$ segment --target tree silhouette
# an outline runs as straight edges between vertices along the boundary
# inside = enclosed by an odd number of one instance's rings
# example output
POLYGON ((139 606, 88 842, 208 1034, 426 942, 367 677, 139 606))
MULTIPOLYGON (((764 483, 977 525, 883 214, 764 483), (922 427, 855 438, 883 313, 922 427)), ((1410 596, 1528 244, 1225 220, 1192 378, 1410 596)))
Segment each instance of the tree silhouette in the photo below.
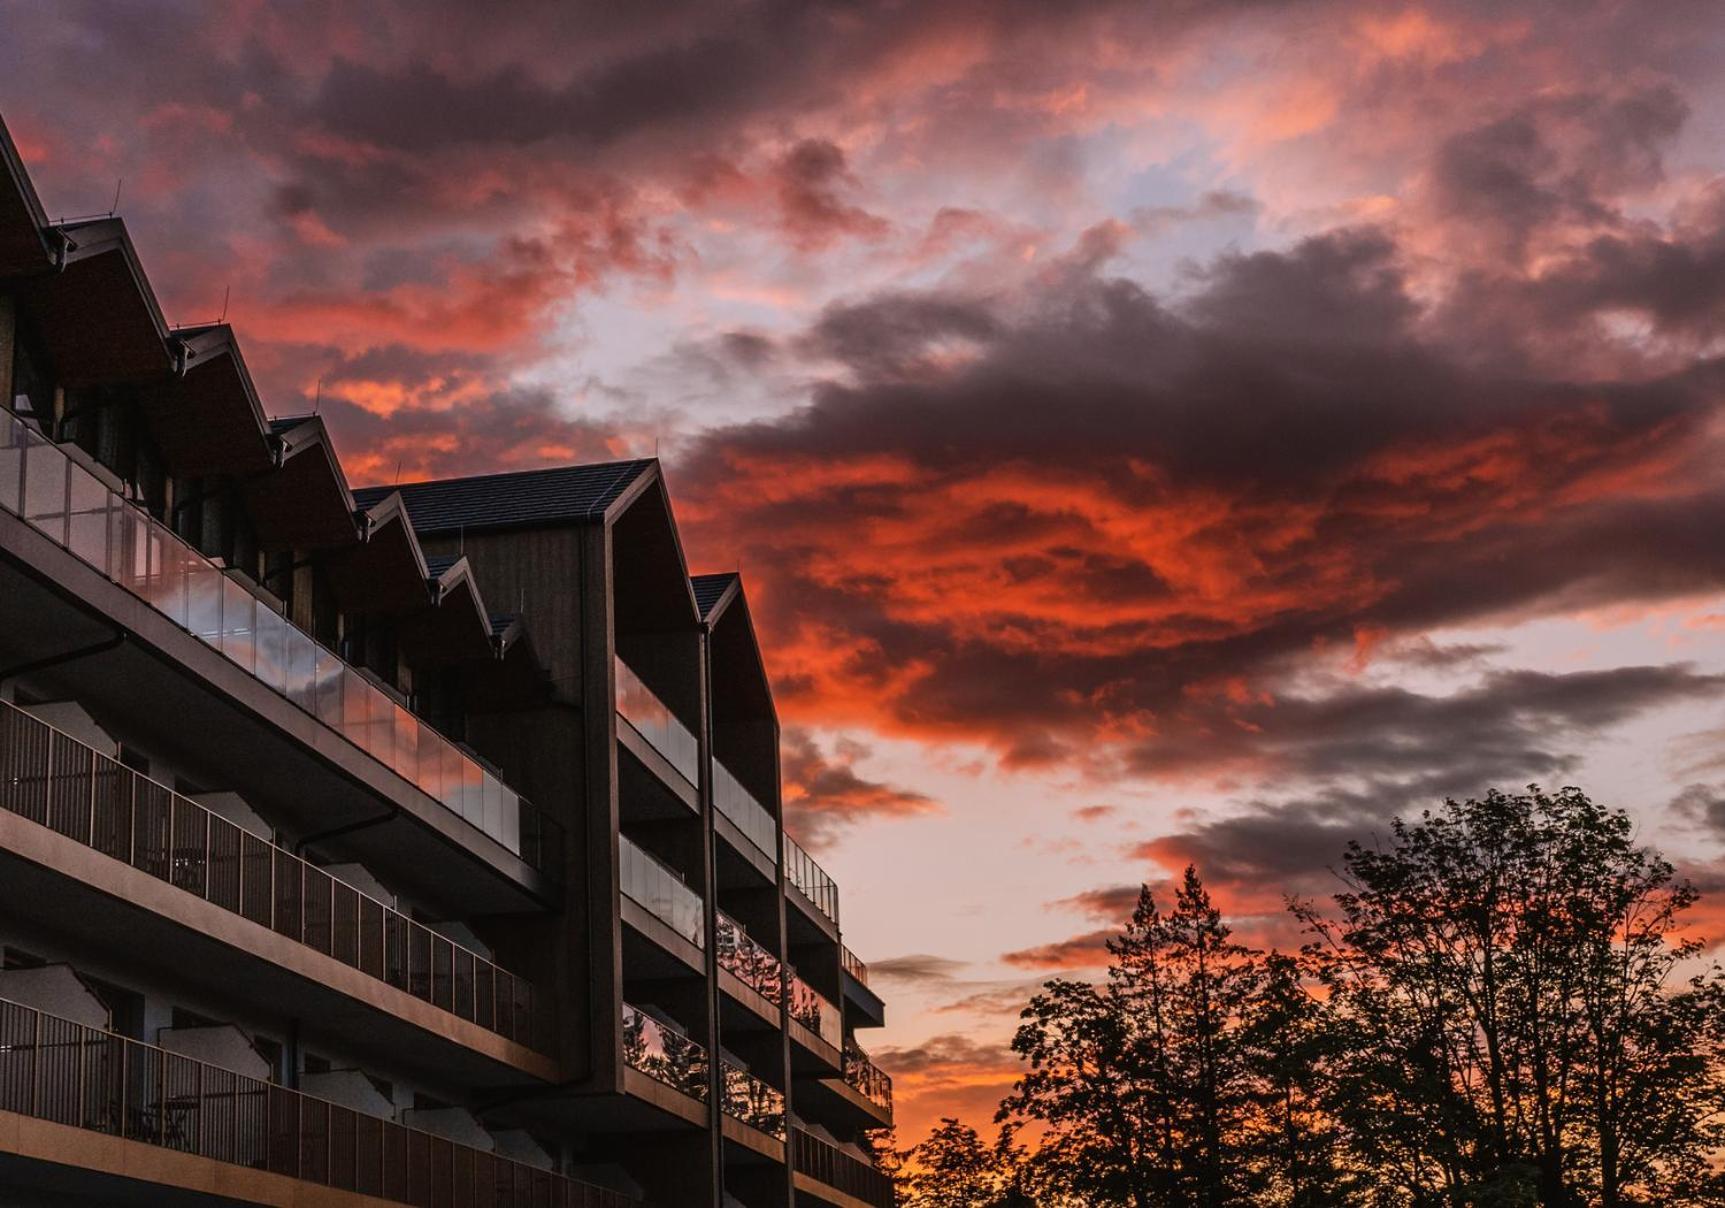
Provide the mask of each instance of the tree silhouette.
POLYGON ((1332 1208, 1615 1208, 1725 1204, 1725 982, 1683 925, 1698 895, 1660 854, 1637 843, 1631 818, 1570 788, 1548 795, 1536 789, 1444 804, 1392 827, 1382 844, 1350 844, 1342 855, 1342 888, 1329 905, 1290 903, 1310 940, 1298 953, 1258 952, 1237 943, 1194 869, 1188 867, 1165 914, 1147 886, 1111 952, 1102 982, 1052 980, 1025 1006, 1012 1046, 1025 1068, 996 1116, 1006 1127, 994 1146, 954 1119, 904 1156, 907 1206, 1117 1205, 1139 1208, 1332 1208), (1026 1154, 1014 1140, 1019 1127, 1036 1140, 1026 1154))

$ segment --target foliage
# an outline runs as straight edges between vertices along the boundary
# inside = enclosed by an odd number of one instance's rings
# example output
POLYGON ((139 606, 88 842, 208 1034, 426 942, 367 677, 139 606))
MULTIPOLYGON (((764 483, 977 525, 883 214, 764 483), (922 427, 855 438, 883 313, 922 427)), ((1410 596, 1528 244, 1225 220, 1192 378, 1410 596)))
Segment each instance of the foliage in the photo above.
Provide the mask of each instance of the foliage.
POLYGON ((996 1117, 1005 1126, 994 1145, 953 1119, 907 1153, 904 1203, 914 1208, 1123 1205, 1133 1208, 1330 1208, 1616 1208, 1725 1203, 1725 982, 1681 929, 1697 895, 1661 855, 1637 843, 1630 818, 1575 791, 1530 792, 1445 804, 1394 827, 1382 846, 1349 845, 1332 909, 1291 904, 1310 941, 1297 953, 1259 952, 1237 943, 1194 869, 1188 868, 1165 913, 1147 887, 1122 933, 1110 943, 1111 965, 1103 982, 1052 980, 1025 1007, 1012 1044, 1025 1068, 996 1117), (1029 1125, 1038 1139, 1027 1152, 1014 1137, 1029 1125))

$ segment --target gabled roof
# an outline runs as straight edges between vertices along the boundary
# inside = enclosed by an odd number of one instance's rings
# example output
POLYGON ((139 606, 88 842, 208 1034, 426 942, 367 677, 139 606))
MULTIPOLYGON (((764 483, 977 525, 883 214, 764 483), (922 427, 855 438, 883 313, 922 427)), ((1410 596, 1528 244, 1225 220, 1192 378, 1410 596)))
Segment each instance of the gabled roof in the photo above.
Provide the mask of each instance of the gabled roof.
MULTIPOLYGON (((328 549, 355 545, 361 538, 356 506, 321 419, 314 415, 271 422, 272 432, 283 448, 280 466, 273 472, 247 482, 247 492, 261 540, 266 548, 328 549)), ((387 490, 367 503, 375 505, 388 495, 387 490)))
POLYGON ((721 573, 691 576, 691 582, 698 610, 703 620, 710 620, 734 584, 740 583, 740 575, 734 571, 721 573))
POLYGON ((274 464, 263 407, 232 328, 224 323, 176 330, 186 368, 183 375, 169 378, 143 393, 143 409, 157 443, 177 473, 187 475, 222 473, 253 474, 269 470, 274 464))
POLYGON ((371 487, 355 492, 355 499, 364 507, 397 489, 401 492, 417 530, 422 534, 599 519, 656 462, 651 458, 422 482, 392 487, 371 487))
POLYGON ((54 229, 66 240, 63 271, 33 280, 23 296, 54 362, 56 379, 63 385, 74 386, 159 377, 175 370, 175 355, 170 333, 122 219, 104 218, 65 224, 54 229))

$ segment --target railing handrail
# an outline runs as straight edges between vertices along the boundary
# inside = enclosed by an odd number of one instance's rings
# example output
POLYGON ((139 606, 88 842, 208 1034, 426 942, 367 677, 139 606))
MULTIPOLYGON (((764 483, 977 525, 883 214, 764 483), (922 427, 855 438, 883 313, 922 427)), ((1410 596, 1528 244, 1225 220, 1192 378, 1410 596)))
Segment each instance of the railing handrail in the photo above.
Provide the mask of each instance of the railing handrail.
POLYGON ((788 880, 836 926, 839 918, 838 885, 790 834, 786 833, 784 837, 785 856, 784 861, 788 880))
POLYGON ((792 1131, 794 1169, 841 1191, 881 1208, 891 1208, 897 1202, 892 1179, 877 1168, 810 1133, 798 1126, 792 1131))
POLYGON ((620 1039, 624 1049, 624 1061, 647 1076, 704 1102, 707 1098, 708 1054, 703 1044, 625 1000, 621 1005, 622 1033, 620 1039), (689 1058, 688 1080, 679 1083, 643 1063, 631 1058, 627 1046, 631 1020, 639 1020, 643 1035, 651 1032, 668 1057, 689 1058))
MULTIPOLYGON (((352 1108, 100 1028, 94 1028, 10 999, 0 999, 0 1051, 6 1054, 12 1077, 0 1080, 0 1107, 148 1144, 184 1149, 189 1141, 193 1152, 208 1159, 259 1169, 259 1165, 203 1151, 220 1147, 236 1153, 243 1139, 252 1142, 265 1170, 325 1186, 338 1187, 333 1149, 337 1128, 324 1128, 323 1179, 306 1171, 306 1129, 294 1128, 292 1149, 272 1144, 278 1135, 271 1121, 271 1106, 278 1101, 319 1106, 328 1125, 340 1111, 355 1120, 376 1121, 380 1138, 392 1131, 406 1139, 411 1153, 414 1137, 422 1151, 444 1148, 479 1155, 475 1161, 488 1161, 513 1174, 523 1171, 529 1180, 551 1180, 582 1192, 582 1203, 592 1203, 594 1195, 614 1206, 639 1203, 622 1193, 478 1149, 420 1128, 352 1108), (167 1078, 158 1079, 159 1097, 154 1104, 103 1104, 104 1114, 90 1115, 87 1091, 128 1095, 134 1091, 134 1079, 103 1080, 99 1071, 91 1071, 83 1050, 98 1045, 119 1045, 122 1062, 132 1062, 135 1054, 158 1063, 163 1068, 196 1073, 195 1088, 189 1095, 182 1091, 169 1099, 167 1078), (207 1100, 237 1101, 243 1096, 264 1095, 265 1113, 250 1122, 264 1125, 260 1136, 240 1138, 237 1131, 207 1138, 202 1116, 207 1100), (70 1080, 76 1082, 76 1121, 59 1120, 57 1115, 42 1115, 44 1084, 51 1083, 42 1053, 75 1046, 81 1051, 74 1079, 53 1081, 49 1094, 66 1092, 70 1080), (164 1118, 171 1105, 199 1112, 193 1136, 166 1136, 166 1127, 137 1128, 138 1118, 151 1123, 151 1107, 164 1118), (23 1037, 11 1037, 8 1016, 30 1027, 27 1047, 23 1037), (291 1151, 293 1170, 276 1170, 275 1154, 291 1151), (44 1044, 44 1020, 67 1033, 44 1044), (28 1074, 20 1076, 18 1056, 30 1053, 28 1074), (8 1102, 8 1093, 28 1092, 28 1102, 8 1102), (109 1127, 95 1127, 93 1119, 109 1127), (213 1082, 216 1089, 204 1091, 213 1082)), ((372 1194, 411 1204, 404 1187, 400 1195, 372 1188, 372 1194)), ((382 1183, 386 1161, 380 1141, 378 1178, 382 1183)), ((411 1183, 411 1170, 401 1176, 411 1183)))
POLYGON ((694 787, 699 781, 699 743, 693 731, 620 655, 614 655, 616 690, 614 703, 618 716, 625 720, 651 746, 656 750, 694 787), (643 694, 663 716, 669 727, 664 742, 655 741, 649 732, 647 719, 633 716, 625 709, 625 702, 634 691, 643 694), (674 745, 683 745, 684 751, 669 749, 674 745), (681 744, 672 744, 673 738, 682 740, 681 744))
POLYGON ((753 846, 776 865, 778 861, 777 848, 777 822, 761 801, 722 760, 715 757, 712 761, 714 803, 721 813, 739 828, 753 846), (734 801, 727 790, 733 790, 743 798, 740 802, 734 801))
POLYGON ((765 998, 777 1005, 784 992, 785 963, 750 934, 745 926, 721 910, 715 910, 718 933, 723 937, 728 927, 735 936, 730 942, 743 953, 742 969, 730 968, 725 964, 726 959, 723 940, 720 945, 718 955, 720 968, 725 969, 765 998), (761 966, 763 972, 759 975, 750 972, 748 967, 751 963, 761 966))
POLYGON ((626 874, 619 878, 619 892, 645 909, 699 948, 705 948, 705 918, 706 904, 701 894, 689 885, 683 874, 670 866, 645 847, 619 831, 618 835, 620 866, 624 863, 629 853, 633 852, 662 873, 673 894, 681 895, 684 904, 698 914, 698 924, 692 935, 685 932, 671 919, 649 901, 645 901, 630 889, 629 879, 626 874))
MULTIPOLYGON (((234 853, 238 883, 233 899, 242 907, 231 912, 316 950, 302 935, 307 921, 305 875, 308 870, 332 881, 330 923, 334 927, 333 886, 338 884, 355 898, 355 927, 366 904, 378 913, 380 935, 387 935, 391 922, 408 937, 404 950, 410 956, 420 939, 430 950, 440 943, 449 948, 451 976, 457 965, 457 954, 472 961, 475 970, 489 970, 528 992, 528 1017, 534 1016, 537 996, 531 983, 484 956, 408 917, 404 913, 270 840, 262 838, 143 773, 129 767, 12 702, 0 701, 0 790, 11 784, 25 784, 34 778, 24 763, 27 753, 11 750, 13 727, 34 727, 88 759, 87 773, 72 769, 60 771, 53 766, 53 742, 43 742, 41 776, 44 789, 41 818, 32 818, 60 834, 224 909, 229 908, 212 898, 208 864, 213 864, 212 850, 217 827, 228 827, 240 836, 234 853), (148 786, 167 803, 165 835, 175 854, 162 864, 163 876, 138 861, 139 820, 137 816, 139 784, 148 786), (131 783, 124 858, 96 842, 101 786, 107 776, 122 778, 131 783), (268 854, 270 863, 270 891, 265 898, 268 920, 252 918, 246 910, 244 845, 248 840, 268 854), (180 829, 173 820, 182 809, 202 821, 192 829, 203 836, 201 853, 206 865, 199 879, 203 889, 195 892, 185 883, 179 845, 180 829), (86 813, 82 837, 65 825, 55 825, 58 811, 78 807, 79 803, 62 804, 60 794, 51 791, 57 780, 89 777, 89 796, 80 804, 86 813), (277 870, 284 866, 297 871, 302 892, 295 912, 302 934, 297 936, 285 931, 277 870)), ((327 955, 369 976, 374 976, 357 964, 343 959, 331 942, 327 955)), ((31 818, 8 797, 0 799, 0 809, 31 818)), ((412 969, 404 974, 406 992, 412 994, 412 969)), ((472 1021, 502 1034, 514 1033, 486 1024, 477 1018, 472 1021)), ((430 997, 413 995, 441 1007, 430 997)), ((434 994, 431 981, 427 980, 428 994, 434 994)), ((501 1010, 493 994, 493 1010, 501 1010)))
POLYGON ((754 1128, 784 1141, 786 1137, 785 1098, 783 1092, 751 1072, 721 1057, 720 1065, 723 1094, 721 1108, 726 1114, 754 1128), (740 1109, 734 1105, 736 1097, 735 1084, 740 1082, 744 1086, 748 1101, 740 1109))
POLYGON ((134 500, 117 491, 54 441, 0 406, 0 449, 15 448, 22 454, 23 474, 10 482, 0 482, 0 507, 11 513, 236 666, 407 783, 549 876, 559 874, 557 844, 561 826, 419 715, 398 704, 352 664, 308 634, 242 578, 219 565, 134 500), (62 468, 59 509, 32 513, 27 484, 34 459, 44 451, 59 459, 62 468), (160 589, 175 574, 193 574, 220 580, 213 600, 193 601, 187 578, 178 615, 161 602, 160 589), (207 633, 199 609, 214 605, 217 618, 225 612, 224 593, 228 587, 241 592, 249 607, 248 619, 230 630, 222 619, 207 633), (517 816, 513 829, 484 821, 491 787, 514 802, 517 816), (101 535, 73 523, 78 517, 94 517, 98 510, 75 496, 80 480, 90 482, 103 498, 101 535), (374 699, 357 701, 362 718, 348 719, 343 711, 346 692, 341 673, 349 674, 374 699), (261 673, 258 664, 271 639, 285 643, 273 653, 283 657, 278 680, 261 673), (302 651, 311 661, 308 683, 289 686, 290 666, 302 651), (396 747, 402 721, 395 712, 412 721, 411 743, 396 747), (445 789, 444 755, 456 761, 456 783, 445 789), (360 740, 386 734, 389 740, 373 750, 360 740), (344 720, 338 726, 324 713, 330 701, 344 720), (428 739, 436 758, 422 759, 421 744, 428 739), (129 516, 143 527, 134 533, 120 519, 129 516), (318 670, 325 660, 338 673, 331 678, 318 670), (296 635, 303 650, 293 650, 286 634, 296 635), (410 748, 412 769, 402 765, 410 748), (91 550, 100 546, 99 564, 91 550))
POLYGON ((892 1079, 887 1073, 879 1068, 852 1037, 846 1041, 844 1049, 844 1071, 845 1081, 865 1097, 888 1112, 892 1112, 892 1079))
POLYGON ((861 984, 867 986, 869 981, 867 965, 862 961, 846 946, 841 945, 841 965, 847 971, 861 984))

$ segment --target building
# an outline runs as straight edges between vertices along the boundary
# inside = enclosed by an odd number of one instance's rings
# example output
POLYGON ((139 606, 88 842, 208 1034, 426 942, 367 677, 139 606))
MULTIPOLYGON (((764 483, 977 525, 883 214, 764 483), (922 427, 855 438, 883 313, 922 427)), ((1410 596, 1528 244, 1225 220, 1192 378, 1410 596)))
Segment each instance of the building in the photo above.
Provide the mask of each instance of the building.
POLYGON ((889 1205, 893 1191, 869 1158, 868 1133, 891 1123, 891 1086, 855 1041, 885 1010, 841 938, 838 887, 781 827, 777 717, 743 586, 736 575, 690 577, 659 464, 648 459, 365 490, 350 488, 319 418, 268 419, 232 329, 166 325, 120 218, 51 225, 0 126, 0 1204, 514 1205, 519 1206, 889 1205))

